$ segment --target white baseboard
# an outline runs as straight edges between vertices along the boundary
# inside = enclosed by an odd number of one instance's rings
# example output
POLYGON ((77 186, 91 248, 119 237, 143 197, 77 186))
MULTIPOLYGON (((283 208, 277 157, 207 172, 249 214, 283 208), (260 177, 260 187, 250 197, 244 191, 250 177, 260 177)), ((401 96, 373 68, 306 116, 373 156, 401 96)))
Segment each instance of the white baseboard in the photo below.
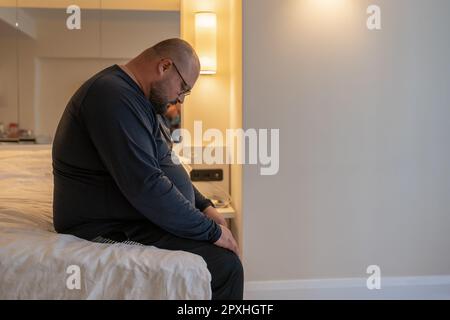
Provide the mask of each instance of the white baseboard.
POLYGON ((319 279, 308 279, 273 281, 250 281, 245 283, 244 298, 248 300, 301 300, 322 299, 326 300, 335 299, 353 300, 370 299, 440 299, 450 299, 450 275, 448 276, 428 276, 406 277, 381 277, 381 289, 369 290, 366 285, 366 278, 319 279))

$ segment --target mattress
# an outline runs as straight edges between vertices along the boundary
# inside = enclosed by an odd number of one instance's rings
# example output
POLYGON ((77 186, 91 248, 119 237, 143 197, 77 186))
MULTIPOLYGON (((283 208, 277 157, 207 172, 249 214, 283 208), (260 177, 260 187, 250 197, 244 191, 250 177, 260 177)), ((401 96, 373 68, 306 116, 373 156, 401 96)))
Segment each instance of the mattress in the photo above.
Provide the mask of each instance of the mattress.
POLYGON ((51 148, 39 146, 0 146, 0 299, 211 299, 211 276, 202 257, 188 252, 164 250, 156 247, 124 244, 105 244, 86 241, 70 235, 55 234, 52 223, 52 195, 51 148))

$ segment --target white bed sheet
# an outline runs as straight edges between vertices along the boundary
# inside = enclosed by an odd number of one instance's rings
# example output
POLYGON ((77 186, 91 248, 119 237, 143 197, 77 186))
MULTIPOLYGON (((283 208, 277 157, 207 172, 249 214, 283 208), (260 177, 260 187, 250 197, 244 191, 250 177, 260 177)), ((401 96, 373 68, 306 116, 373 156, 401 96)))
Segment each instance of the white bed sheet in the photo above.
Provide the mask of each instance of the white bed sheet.
POLYGON ((89 242, 70 235, 62 235, 55 233, 52 223, 52 197, 53 179, 51 169, 51 147, 22 146, 18 147, 8 147, 0 146, 0 299, 211 299, 211 276, 202 257, 187 252, 163 250, 152 246, 137 246, 121 244, 102 244, 89 242), (68 267, 72 265, 79 266, 81 274, 80 278, 81 289, 67 289, 66 282, 69 277, 68 267))

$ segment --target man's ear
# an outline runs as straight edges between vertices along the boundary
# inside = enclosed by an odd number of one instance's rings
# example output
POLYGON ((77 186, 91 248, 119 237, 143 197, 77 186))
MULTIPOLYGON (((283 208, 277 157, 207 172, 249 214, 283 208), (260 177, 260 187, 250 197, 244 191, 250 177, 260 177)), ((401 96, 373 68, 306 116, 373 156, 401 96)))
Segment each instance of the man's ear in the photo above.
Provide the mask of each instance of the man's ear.
POLYGON ((165 72, 169 70, 172 64, 171 60, 167 59, 161 59, 158 65, 158 70, 160 74, 161 75, 165 73, 165 72))

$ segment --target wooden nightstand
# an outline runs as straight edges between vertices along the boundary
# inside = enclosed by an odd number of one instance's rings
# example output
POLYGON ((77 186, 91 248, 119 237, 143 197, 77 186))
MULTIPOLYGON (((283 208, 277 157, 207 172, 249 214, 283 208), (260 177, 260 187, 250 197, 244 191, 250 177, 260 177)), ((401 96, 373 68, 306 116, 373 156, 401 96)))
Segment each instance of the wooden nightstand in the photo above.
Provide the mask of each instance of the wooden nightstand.
POLYGON ((233 207, 232 206, 229 206, 221 208, 216 208, 218 212, 222 214, 225 219, 231 219, 235 218, 235 215, 236 213, 233 207))
POLYGON ((231 231, 233 234, 234 236, 235 232, 234 234, 232 219, 234 219, 236 217, 236 213, 233 207, 232 206, 229 206, 221 208, 216 208, 219 213, 225 218, 227 225, 227 226, 231 231))

